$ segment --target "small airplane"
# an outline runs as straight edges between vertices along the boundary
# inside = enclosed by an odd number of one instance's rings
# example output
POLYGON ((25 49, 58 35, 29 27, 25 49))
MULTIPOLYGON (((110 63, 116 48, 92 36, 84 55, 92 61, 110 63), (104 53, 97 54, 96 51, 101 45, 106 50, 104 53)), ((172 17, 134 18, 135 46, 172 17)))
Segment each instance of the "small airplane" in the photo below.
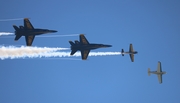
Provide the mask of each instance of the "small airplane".
POLYGON ((121 54, 122 52, 122 56, 124 56, 124 54, 129 54, 130 56, 131 61, 134 62, 134 54, 137 54, 138 52, 133 50, 133 46, 134 45, 130 44, 129 51, 128 52, 124 52, 124 49, 122 49, 121 54))
POLYGON ((16 36, 14 40, 16 41, 20 38, 22 37, 20 36, 25 36, 26 44, 27 46, 31 46, 36 35, 39 35, 47 33, 53 33, 58 31, 54 30, 42 29, 35 29, 30 22, 28 18, 24 18, 24 26, 19 26, 19 28, 15 25, 13 25, 13 26, 15 30, 15 34, 16 36))
POLYGON ((152 72, 152 74, 156 74, 158 77, 159 82, 161 85, 162 81, 162 75, 167 73, 164 71, 162 71, 161 64, 160 60, 158 63, 157 71, 150 71, 150 68, 148 68, 148 73, 149 77, 152 72))
POLYGON ((90 44, 84 35, 85 34, 80 34, 79 38, 80 42, 77 40, 74 41, 76 42, 69 41, 69 42, 71 45, 71 50, 72 50, 70 54, 71 55, 75 54, 78 50, 82 52, 81 53, 82 60, 86 60, 90 51, 91 50, 99 48, 112 47, 111 45, 97 44, 90 44))

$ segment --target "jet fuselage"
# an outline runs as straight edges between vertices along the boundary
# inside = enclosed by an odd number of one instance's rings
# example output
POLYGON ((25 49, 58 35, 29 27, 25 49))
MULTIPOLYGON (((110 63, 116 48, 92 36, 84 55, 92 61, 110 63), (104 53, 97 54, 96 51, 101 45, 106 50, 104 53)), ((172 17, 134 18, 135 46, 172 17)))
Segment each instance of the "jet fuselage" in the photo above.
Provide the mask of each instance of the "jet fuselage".
POLYGON ((111 45, 97 44, 76 44, 72 46, 71 45, 71 50, 91 50, 100 48, 113 47, 111 45))
POLYGON ((39 35, 47 33, 51 33, 58 32, 54 30, 42 29, 20 29, 15 31, 15 35, 20 35, 24 36, 33 35, 39 35))

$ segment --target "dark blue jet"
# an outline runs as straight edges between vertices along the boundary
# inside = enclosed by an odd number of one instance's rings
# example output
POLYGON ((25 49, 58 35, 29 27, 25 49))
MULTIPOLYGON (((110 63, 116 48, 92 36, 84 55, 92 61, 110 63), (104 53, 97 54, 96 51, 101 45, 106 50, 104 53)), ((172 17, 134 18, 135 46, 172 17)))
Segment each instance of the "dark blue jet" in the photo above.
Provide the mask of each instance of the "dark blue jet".
POLYGON ((16 41, 20 38, 22 37, 20 36, 25 36, 26 44, 27 46, 31 46, 36 35, 39 35, 47 33, 51 33, 58 32, 54 30, 42 29, 35 29, 30 22, 28 18, 24 18, 24 26, 19 26, 19 28, 15 25, 13 25, 13 26, 15 30, 15 34, 16 36, 14 40, 16 41))
POLYGON ((72 50, 70 54, 71 55, 75 54, 78 50, 82 52, 81 53, 82 60, 86 60, 90 51, 91 50, 95 49, 109 47, 113 47, 111 45, 97 44, 90 44, 83 34, 80 34, 79 39, 80 39, 80 43, 78 40, 75 40, 75 43, 71 41, 68 42, 71 44, 71 50, 72 50))
POLYGON ((124 52, 124 49, 122 49, 121 53, 123 57, 124 55, 125 54, 129 54, 130 56, 131 61, 134 62, 134 54, 137 54, 138 52, 133 50, 133 45, 131 44, 130 43, 129 50, 128 52, 124 52))

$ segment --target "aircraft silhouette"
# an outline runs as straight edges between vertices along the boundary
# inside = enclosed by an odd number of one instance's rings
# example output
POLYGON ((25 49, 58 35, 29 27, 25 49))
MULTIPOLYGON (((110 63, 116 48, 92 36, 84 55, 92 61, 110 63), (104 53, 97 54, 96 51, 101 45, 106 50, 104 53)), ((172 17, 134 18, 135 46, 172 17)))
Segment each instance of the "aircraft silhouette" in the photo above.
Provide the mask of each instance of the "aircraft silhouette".
POLYGON ((162 81, 162 75, 167 73, 164 71, 162 71, 161 62, 159 60, 158 64, 157 71, 150 71, 150 68, 148 68, 148 73, 149 77, 152 72, 152 74, 156 74, 158 77, 159 82, 161 85, 162 81))
POLYGON ((129 51, 128 52, 124 52, 124 49, 122 49, 121 54, 122 52, 122 56, 124 56, 124 54, 129 54, 130 56, 131 61, 134 62, 134 54, 137 54, 138 52, 133 50, 133 46, 134 45, 130 44, 129 51))
POLYGON ((42 29, 35 29, 30 22, 28 18, 24 18, 24 26, 19 26, 19 28, 15 25, 13 25, 13 26, 15 30, 15 34, 16 36, 14 40, 16 41, 20 38, 22 37, 20 36, 25 36, 26 44, 27 46, 31 46, 36 35, 39 35, 47 33, 51 33, 58 32, 54 30, 42 29))
POLYGON ((78 50, 82 52, 81 53, 82 60, 86 60, 90 51, 91 50, 95 49, 109 47, 113 47, 111 45, 97 44, 92 44, 88 42, 88 41, 83 34, 80 34, 79 39, 80 39, 80 43, 78 40, 75 40, 75 43, 71 41, 68 42, 71 44, 71 50, 72 50, 70 54, 71 55, 75 54, 78 50))

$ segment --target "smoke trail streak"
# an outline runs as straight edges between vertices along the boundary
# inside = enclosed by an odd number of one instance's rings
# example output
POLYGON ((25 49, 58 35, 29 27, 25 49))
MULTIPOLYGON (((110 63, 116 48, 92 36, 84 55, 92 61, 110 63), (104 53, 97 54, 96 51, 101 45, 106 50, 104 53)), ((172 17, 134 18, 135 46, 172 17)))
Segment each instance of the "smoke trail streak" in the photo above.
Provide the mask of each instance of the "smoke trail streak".
MULTIPOLYGON (((41 60, 76 60, 81 61, 83 59, 70 58, 38 58, 41 60)), ((36 59, 37 59, 37 58, 36 57, 36 59)))
POLYGON ((36 36, 39 37, 59 37, 72 36, 79 36, 79 34, 69 34, 67 35, 48 35, 44 36, 46 35, 40 36, 36 36))
POLYGON ((4 46, 0 46, 0 59, 3 59, 1 60, 8 58, 12 58, 10 59, 17 58, 32 57, 38 55, 42 53, 49 53, 61 50, 69 50, 69 48, 56 48, 40 47, 26 47, 22 46, 20 47, 10 46, 6 47, 4 46))
POLYGON ((14 19, 0 19, 0 21, 12 21, 19 20, 23 20, 25 18, 16 18, 14 19))
MULTIPOLYGON (((1 49, 0 52, 0 59, 2 59, 2 60, 10 58, 10 59, 23 58, 37 58, 50 57, 78 57, 82 55, 80 54, 82 53, 78 52, 72 56, 70 54, 70 52, 55 52, 54 51, 56 51, 56 49, 53 51, 52 49, 52 51, 38 52, 32 52, 34 51, 28 52, 29 51, 25 52, 19 52, 15 53, 9 52, 9 53, 5 55, 1 55, 1 49)), ((89 56, 100 56, 115 55, 119 55, 122 53, 120 52, 90 52, 89 56)))
POLYGON ((11 35, 15 33, 5 32, 0 32, 0 36, 7 35, 11 35))
MULTIPOLYGON (((53 52, 49 53, 42 53, 38 55, 35 55, 35 57, 41 57, 39 58, 44 57, 78 57, 82 55, 80 54, 82 53, 78 52, 73 55, 70 55, 70 52, 53 52)), ((102 56, 115 55, 119 55, 122 53, 120 52, 91 52, 90 51, 89 56, 102 56)))

